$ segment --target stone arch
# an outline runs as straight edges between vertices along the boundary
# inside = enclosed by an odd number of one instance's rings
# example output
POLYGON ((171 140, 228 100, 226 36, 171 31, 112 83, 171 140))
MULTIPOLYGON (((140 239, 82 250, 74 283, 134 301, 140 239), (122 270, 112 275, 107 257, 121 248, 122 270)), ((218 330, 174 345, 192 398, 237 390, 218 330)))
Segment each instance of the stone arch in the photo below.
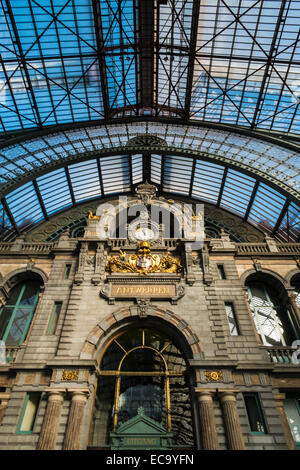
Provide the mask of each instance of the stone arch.
POLYGON ((246 283, 252 275, 262 276, 264 275, 269 276, 274 278, 279 282, 281 283, 282 287, 286 289, 288 287, 287 282, 288 281, 279 274, 271 270, 262 268, 258 271, 253 268, 249 269, 242 274, 240 278, 240 279, 244 287, 246 283))
POLYGON ((44 286, 48 280, 47 274, 41 269, 33 266, 28 269, 28 267, 15 269, 9 273, 3 278, 1 283, 4 288, 8 291, 9 290, 20 281, 28 279, 32 277, 36 279, 39 278, 44 286))
POLYGON ((288 272, 285 278, 287 284, 289 288, 292 287, 292 283, 293 279, 297 274, 300 279, 300 270, 296 268, 288 272))
POLYGON ((271 270, 261 268, 260 270, 250 269, 243 273, 241 279, 245 288, 247 283, 253 280, 258 280, 263 282, 273 289, 275 288, 277 291, 278 297, 283 306, 287 302, 288 296, 288 289, 289 287, 285 279, 279 274, 271 270))
MULTIPOLYGON (((96 359, 100 352, 108 342, 116 331, 127 326, 132 326, 133 322, 140 318, 137 313, 137 307, 133 304, 132 306, 124 307, 108 315, 95 326, 86 338, 80 354, 80 359, 96 359)), ((178 333, 185 342, 189 352, 190 359, 199 359, 204 357, 203 349, 198 337, 188 323, 170 310, 156 306, 150 305, 148 308, 148 314, 147 319, 151 320, 155 319, 166 324, 178 333)))

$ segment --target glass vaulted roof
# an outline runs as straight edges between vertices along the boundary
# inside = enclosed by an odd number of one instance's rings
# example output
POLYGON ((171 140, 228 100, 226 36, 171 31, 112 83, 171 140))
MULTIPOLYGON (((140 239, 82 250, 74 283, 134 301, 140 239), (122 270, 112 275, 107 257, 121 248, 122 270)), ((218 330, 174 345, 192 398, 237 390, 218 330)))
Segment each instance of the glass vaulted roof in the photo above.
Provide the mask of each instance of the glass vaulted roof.
POLYGON ((95 0, 0 0, 0 222, 4 239, 17 235, 59 212, 87 200, 132 191, 137 183, 147 179, 158 185, 162 192, 178 194, 217 205, 230 211, 284 241, 297 241, 299 236, 300 29, 300 2, 295 0, 95 0), (150 139, 145 147, 144 136, 150 139))
POLYGON ((296 0, 148 0, 0 0, 1 39, 0 44, 1 61, 0 68, 0 131, 4 134, 11 131, 32 129, 59 124, 124 116, 165 116, 231 124, 252 129, 259 129, 298 134, 300 123, 300 56, 299 37, 300 3, 296 0))

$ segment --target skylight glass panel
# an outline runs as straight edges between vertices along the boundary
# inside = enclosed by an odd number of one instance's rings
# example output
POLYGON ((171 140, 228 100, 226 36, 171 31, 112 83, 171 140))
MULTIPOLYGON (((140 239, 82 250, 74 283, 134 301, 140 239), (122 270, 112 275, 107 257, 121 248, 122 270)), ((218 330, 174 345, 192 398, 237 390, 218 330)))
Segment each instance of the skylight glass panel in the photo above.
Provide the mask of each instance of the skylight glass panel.
POLYGON ((96 159, 75 164, 68 166, 69 170, 72 187, 76 202, 101 196, 101 191, 99 175, 98 167, 96 159))
POLYGON ((300 124, 300 113, 298 104, 300 72, 293 64, 299 57, 299 27, 300 7, 298 1, 290 1, 285 3, 273 1, 263 2, 241 0, 237 2, 219 2, 215 0, 203 0, 200 5, 196 51, 192 91, 192 114, 194 118, 267 129, 272 129, 284 132, 298 131, 300 124))
POLYGON ((213 203, 217 203, 219 195, 223 178, 224 167, 209 162, 197 160, 195 168, 195 172, 193 182, 192 193, 192 197, 213 203))
POLYGON ((104 60, 108 92, 109 104, 111 108, 119 108, 136 104, 136 59, 134 45, 135 38, 136 18, 134 11, 134 7, 133 0, 99 0, 101 16, 102 32, 102 40, 104 45, 107 49, 104 60))
POLYGON ((176 0, 172 2, 160 2, 158 5, 158 14, 156 19, 158 23, 157 28, 157 40, 160 45, 158 56, 154 61, 157 61, 158 75, 156 95, 158 104, 161 109, 160 114, 169 114, 171 109, 180 109, 184 108, 188 73, 189 57, 184 54, 175 54, 170 46, 181 49, 188 48, 190 43, 192 18, 192 3, 184 0, 176 0))
MULTIPOLYGON (((143 155, 139 154, 141 155, 133 155, 131 158, 132 178, 132 184, 136 184, 143 181, 143 155)), ((151 158, 149 157, 144 157, 147 158, 151 158)))
POLYGON ((151 154, 151 180, 152 182, 157 184, 161 184, 161 174, 162 156, 160 155, 151 154))
POLYGON ((179 192, 183 194, 189 194, 191 181, 193 163, 193 159, 184 157, 166 156, 164 160, 163 177, 163 187, 164 191, 179 192))
POLYGON ((276 223, 284 205, 286 198, 275 190, 269 187, 263 183, 260 183, 255 196, 249 215, 248 219, 253 222, 266 232, 271 233, 276 223))
POLYGON ((10 2, 10 8, 0 8, 2 46, 0 51, 3 59, 0 70, 0 95, 2 96, 0 110, 4 130, 18 129, 71 122, 78 120, 98 119, 103 116, 102 94, 92 7, 92 3, 84 0, 68 1, 38 1, 25 0, 10 2))
POLYGON ((230 169, 228 170, 224 185, 221 199, 220 206, 235 212, 240 216, 244 216, 248 207, 255 183, 255 179, 247 175, 240 172, 230 169))
POLYGON ((48 215, 50 215, 72 204, 72 201, 66 175, 64 169, 60 169, 37 178, 37 182, 38 186, 40 192, 48 215))
POLYGON ((285 213, 277 233, 276 236, 279 240, 285 243, 290 242, 295 242, 299 241, 300 233, 300 208, 295 203, 291 202, 288 207, 287 211, 285 213))
POLYGON ((5 210, 0 200, 0 240, 5 240, 9 239, 9 236, 14 234, 14 231, 12 227, 11 223, 5 210))
POLYGON ((41 207, 39 203, 37 195, 32 182, 30 182, 25 184, 21 187, 11 192, 6 198, 8 206, 14 218, 14 219, 20 230, 28 228, 32 226, 43 219, 43 215, 41 207))
POLYGON ((102 178, 104 190, 105 195, 112 193, 130 191, 130 164, 128 156, 117 156, 115 157, 108 157, 100 158, 100 162, 102 178))

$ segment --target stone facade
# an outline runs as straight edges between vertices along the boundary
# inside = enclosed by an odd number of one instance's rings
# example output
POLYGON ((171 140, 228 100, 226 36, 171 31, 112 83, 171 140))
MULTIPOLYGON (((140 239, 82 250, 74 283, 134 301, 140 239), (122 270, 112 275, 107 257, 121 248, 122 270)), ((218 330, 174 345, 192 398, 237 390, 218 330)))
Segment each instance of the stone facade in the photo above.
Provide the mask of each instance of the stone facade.
MULTIPOLYGON (((206 239, 204 248, 190 253, 185 251, 181 241, 171 244, 166 241, 156 249, 162 252, 170 249, 180 253, 184 271, 180 274, 162 274, 159 281, 156 275, 146 277, 156 283, 174 282, 182 288, 177 299, 152 298, 143 304, 137 299, 113 299, 100 293, 114 277, 104 270, 108 255, 119 252, 117 243, 98 240, 93 233, 94 220, 89 220, 85 237, 78 239, 71 238, 64 232, 56 242, 40 243, 18 239, 13 243, 1 243, 0 248, 1 298, 4 304, 14 277, 21 273, 34 274, 42 279, 43 289, 26 340, 21 346, 8 349, 11 354, 10 361, 0 365, 0 449, 87 449, 100 359, 107 344, 122 328, 151 321, 158 328, 171 328, 190 352, 188 359, 193 387, 194 438, 195 448, 220 449, 294 449, 294 445, 283 409, 283 401, 290 392, 300 394, 300 366, 289 361, 275 363, 274 352, 260 343, 252 318, 245 288, 247 276, 257 273, 271 275, 280 282, 288 295, 293 291, 291 281, 299 272, 297 257, 300 253, 300 244, 280 244, 270 239, 257 243, 235 243, 223 231, 219 239, 206 239), (267 432, 259 435, 251 433, 244 400, 245 392, 254 392, 259 396, 267 432), (40 392, 40 399, 32 433, 17 432, 26 396, 30 392, 40 392), (225 309, 225 301, 233 304, 239 331, 239 335, 231 335, 225 309), (62 306, 55 334, 48 334, 48 326, 54 302, 61 302, 62 306), (218 265, 222 265, 225 279, 220 279, 218 265), (64 276, 66 264, 71 265, 68 277, 64 276)), ((122 282, 139 282, 135 276, 127 273, 119 276, 122 282)), ((300 317, 298 307, 294 304, 293 316, 295 325, 300 317)), ((132 242, 130 249, 133 253, 137 246, 132 242)), ((285 349, 288 358, 291 351, 288 345, 285 349)))

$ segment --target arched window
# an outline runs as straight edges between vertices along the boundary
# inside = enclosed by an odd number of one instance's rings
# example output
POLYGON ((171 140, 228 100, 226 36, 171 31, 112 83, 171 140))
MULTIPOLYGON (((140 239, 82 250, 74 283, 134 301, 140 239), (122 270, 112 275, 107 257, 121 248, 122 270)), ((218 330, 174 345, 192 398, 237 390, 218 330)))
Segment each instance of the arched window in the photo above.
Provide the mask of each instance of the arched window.
POLYGON ((247 285, 251 310, 256 328, 263 344, 269 346, 281 345, 286 346, 286 345, 290 346, 296 335, 295 329, 288 310, 284 307, 282 302, 279 297, 277 290, 266 283, 259 280, 246 283, 247 285))
POLYGON ((297 273, 297 275, 293 277, 291 281, 291 285, 292 285, 294 289, 295 299, 297 305, 300 309, 300 277, 297 273))
POLYGON ((11 290, 5 306, 0 309, 0 339, 4 342, 6 346, 16 346, 21 345, 24 341, 28 332, 29 328, 38 300, 41 283, 36 280, 29 281, 21 282, 14 286, 11 290))
POLYGON ((128 330, 115 338, 107 349, 101 361, 100 374, 94 407, 92 429, 90 441, 90 447, 108 447, 111 442, 111 434, 119 429, 121 425, 128 422, 134 418, 142 411, 145 416, 158 423, 168 432, 172 435, 172 445, 192 448, 194 443, 189 390, 185 375, 186 364, 180 352, 170 339, 162 333, 152 329, 144 328, 128 330))

